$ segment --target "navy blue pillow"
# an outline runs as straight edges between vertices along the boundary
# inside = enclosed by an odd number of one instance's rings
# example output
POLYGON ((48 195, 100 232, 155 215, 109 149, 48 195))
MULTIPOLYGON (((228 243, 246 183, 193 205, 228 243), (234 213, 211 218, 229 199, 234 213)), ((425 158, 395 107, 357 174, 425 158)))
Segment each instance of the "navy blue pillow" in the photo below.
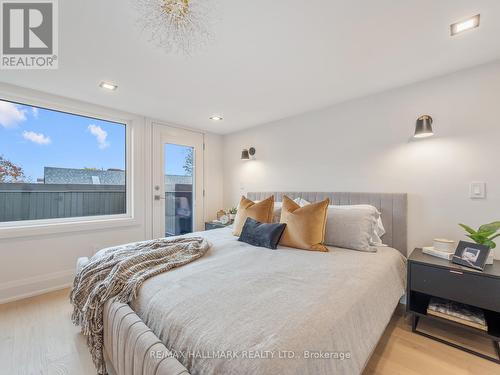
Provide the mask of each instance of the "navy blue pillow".
POLYGON ((238 240, 255 246, 265 247, 272 249, 276 249, 282 235, 286 226, 286 223, 274 223, 270 224, 266 223, 261 223, 251 218, 247 218, 244 225, 240 236, 238 240))

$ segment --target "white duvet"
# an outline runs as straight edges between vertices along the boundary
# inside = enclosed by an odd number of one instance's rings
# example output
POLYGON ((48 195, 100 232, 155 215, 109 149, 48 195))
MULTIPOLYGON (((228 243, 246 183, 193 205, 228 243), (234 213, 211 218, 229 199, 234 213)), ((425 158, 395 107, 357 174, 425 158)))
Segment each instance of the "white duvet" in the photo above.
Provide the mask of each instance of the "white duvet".
POLYGON ((211 250, 201 259, 148 280, 144 283, 137 298, 131 305, 141 318, 193 375, 224 374, 357 374, 362 371, 386 326, 405 288, 405 258, 397 251, 388 247, 380 247, 376 253, 370 253, 334 248, 327 253, 281 248, 274 250, 256 247, 238 241, 227 228, 192 234, 205 236, 213 245, 211 250))

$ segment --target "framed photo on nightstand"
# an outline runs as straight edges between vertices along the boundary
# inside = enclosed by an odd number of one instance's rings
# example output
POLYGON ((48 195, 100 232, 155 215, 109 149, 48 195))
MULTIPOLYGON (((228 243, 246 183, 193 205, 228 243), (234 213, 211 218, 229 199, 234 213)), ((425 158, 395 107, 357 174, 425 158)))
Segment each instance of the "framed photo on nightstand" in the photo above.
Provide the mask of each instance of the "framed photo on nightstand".
POLYGON ((489 255, 490 249, 488 246, 464 241, 460 241, 458 245, 452 260, 453 263, 461 265, 467 267, 483 271, 485 266, 486 261, 489 255))

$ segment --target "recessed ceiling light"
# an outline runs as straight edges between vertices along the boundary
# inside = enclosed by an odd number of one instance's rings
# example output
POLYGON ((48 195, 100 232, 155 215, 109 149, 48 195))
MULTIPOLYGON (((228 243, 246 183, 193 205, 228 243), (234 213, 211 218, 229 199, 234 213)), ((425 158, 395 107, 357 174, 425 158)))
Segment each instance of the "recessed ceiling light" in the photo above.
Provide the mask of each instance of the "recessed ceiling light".
POLYGON ((478 27, 480 23, 480 14, 476 15, 463 21, 458 22, 451 25, 450 24, 450 28, 451 36, 453 36, 468 30, 470 30, 478 27))
POLYGON ((118 86, 115 84, 108 82, 102 81, 101 83, 100 81, 99 87, 106 90, 113 91, 117 90, 118 86))
POLYGON ((223 120, 223 117, 219 116, 212 116, 208 119, 215 121, 219 121, 223 120))

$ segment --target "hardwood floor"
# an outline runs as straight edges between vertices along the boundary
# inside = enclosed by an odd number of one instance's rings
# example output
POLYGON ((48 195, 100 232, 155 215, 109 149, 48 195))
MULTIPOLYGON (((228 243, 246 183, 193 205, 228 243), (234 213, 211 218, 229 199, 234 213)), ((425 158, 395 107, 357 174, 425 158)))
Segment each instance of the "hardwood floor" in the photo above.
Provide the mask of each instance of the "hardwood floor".
MULTIPOLYGON (((403 374, 408 375, 420 374, 429 375, 487 375, 500 374, 500 365, 467 353, 411 332, 409 318, 404 317, 404 308, 401 304, 394 314, 385 332, 366 367, 363 375, 399 375, 403 374)), ((471 347, 488 355, 496 356, 492 342, 480 336, 443 324, 434 323, 430 324, 423 321, 419 324, 419 329, 454 342, 471 347)))
MULTIPOLYGON (((83 375, 96 374, 83 338, 76 327, 70 322, 71 308, 68 299, 69 290, 63 290, 0 306, 0 375, 11 375, 60 374, 83 375)), ((487 375, 500 374, 500 366, 491 362, 471 355, 412 333, 400 307, 395 313, 367 366, 363 375, 381 374, 386 375, 416 374, 465 375, 474 374, 487 375)), ((473 335, 463 336, 461 331, 442 326, 426 327, 422 324, 422 328, 427 328, 435 334, 441 334, 446 332, 447 336, 473 345, 492 355, 493 351, 492 344, 483 338, 473 335)))
POLYGON ((72 324, 70 318, 72 309, 68 298, 69 290, 62 290, 0 306, 0 374, 5 375, 65 374, 84 375, 96 374, 83 337, 79 333, 79 329, 72 324))

